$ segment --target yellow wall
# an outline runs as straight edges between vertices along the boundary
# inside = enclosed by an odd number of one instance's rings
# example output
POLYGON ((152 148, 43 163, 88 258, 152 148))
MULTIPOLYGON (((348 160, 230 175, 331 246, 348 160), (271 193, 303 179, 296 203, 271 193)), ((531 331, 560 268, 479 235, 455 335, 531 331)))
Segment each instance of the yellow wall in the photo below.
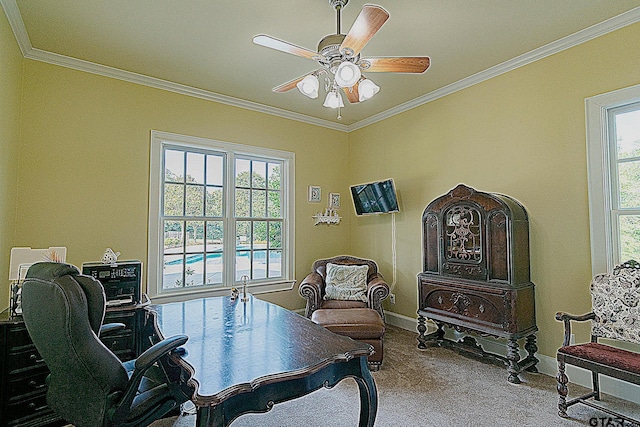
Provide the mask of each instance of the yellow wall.
MULTIPOLYGON (((584 98, 640 83, 636 58, 640 57, 640 23, 630 26, 349 134, 34 61, 20 58, 5 20, 0 21, 0 147, 2 151, 0 175, 0 267, 7 271, 8 247, 22 245, 37 247, 67 245, 69 262, 76 264, 99 259, 106 246, 122 252, 121 259, 146 259, 150 130, 158 130, 296 152, 296 278, 301 281, 314 259, 345 253, 376 259, 385 277, 391 280, 391 215, 354 218, 347 186, 388 177, 396 179, 401 211, 397 216, 398 282, 394 291, 398 302, 387 309, 414 318, 417 307, 416 274, 421 271, 420 217, 426 203, 462 182, 481 190, 512 195, 526 206, 530 219, 532 281, 536 284, 536 297, 540 353, 552 356, 561 341, 562 327, 552 317, 558 309, 578 313, 589 310, 588 284, 591 277, 587 193, 584 98), (314 226, 311 216, 325 205, 328 192, 342 193, 344 221, 338 227, 314 226), (306 202, 308 185, 322 185, 323 200, 320 205, 306 202), (13 195, 17 180, 17 203, 13 195)), ((303 302, 295 290, 264 297, 290 308, 301 308, 303 302)), ((587 329, 580 329, 578 338, 586 338, 587 329)))
MULTIPOLYGON (((393 176, 399 194, 401 211, 397 216, 398 282, 395 290, 397 303, 386 308, 406 316, 415 317, 417 306, 416 274, 422 271, 421 252, 421 215, 428 202, 462 183, 480 190, 508 194, 525 205, 530 218, 531 277, 536 286, 536 309, 540 352, 552 357, 562 341, 562 326, 553 319, 556 311, 583 313, 590 310, 589 285, 591 273, 586 159, 585 98, 640 83, 637 59, 640 55, 640 23, 631 26, 510 72, 352 133, 350 137, 351 164, 364 166, 352 169, 349 182, 356 183, 393 176)), ((378 260, 386 277, 391 278, 391 216, 386 215, 372 218, 351 218, 351 252, 378 260)), ((588 330, 581 329, 581 338, 587 339, 588 330)))
MULTIPOLYGON (((36 247, 62 245, 68 248, 67 261, 80 266, 82 262, 99 260, 106 247, 122 252, 120 259, 147 259, 147 238, 150 130, 157 130, 243 144, 248 144, 294 152, 296 156, 296 276, 300 281, 308 271, 315 257, 348 251, 348 222, 336 227, 314 227, 312 217, 320 205, 307 202, 307 185, 320 185, 324 191, 322 206, 326 206, 326 193, 342 190, 347 179, 347 157, 326 154, 347 151, 348 135, 344 133, 199 99, 25 59, 23 108, 24 112, 18 192, 18 221, 14 244, 36 247)), ((290 308, 303 307, 303 299, 294 291, 267 296, 290 308)))
POLYGON ((0 311, 8 306, 9 296, 8 278, 9 270, 10 249, 14 244, 14 229, 16 221, 16 190, 19 147, 19 136, 22 70, 22 56, 4 13, 0 13, 0 285, 0 311))

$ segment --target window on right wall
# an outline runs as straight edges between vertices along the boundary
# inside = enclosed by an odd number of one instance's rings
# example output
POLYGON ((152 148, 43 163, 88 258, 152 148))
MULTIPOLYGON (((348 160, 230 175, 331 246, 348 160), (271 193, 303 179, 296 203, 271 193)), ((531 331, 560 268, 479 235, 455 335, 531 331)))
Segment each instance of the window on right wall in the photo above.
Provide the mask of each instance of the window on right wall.
POLYGON ((630 259, 640 260, 640 85, 586 99, 587 129, 587 143, 592 264, 593 275, 609 271, 616 265, 630 259))

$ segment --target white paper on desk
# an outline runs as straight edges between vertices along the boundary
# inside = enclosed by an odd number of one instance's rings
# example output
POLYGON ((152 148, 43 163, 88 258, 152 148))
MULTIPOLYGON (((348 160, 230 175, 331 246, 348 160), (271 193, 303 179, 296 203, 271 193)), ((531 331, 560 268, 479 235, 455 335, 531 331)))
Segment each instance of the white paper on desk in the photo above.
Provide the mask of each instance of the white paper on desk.
POLYGON ((61 262, 65 262, 67 249, 66 247, 50 247, 47 249, 33 249, 30 247, 15 247, 11 249, 9 280, 16 281, 24 278, 23 276, 26 272, 29 266, 37 262, 50 261, 61 262))

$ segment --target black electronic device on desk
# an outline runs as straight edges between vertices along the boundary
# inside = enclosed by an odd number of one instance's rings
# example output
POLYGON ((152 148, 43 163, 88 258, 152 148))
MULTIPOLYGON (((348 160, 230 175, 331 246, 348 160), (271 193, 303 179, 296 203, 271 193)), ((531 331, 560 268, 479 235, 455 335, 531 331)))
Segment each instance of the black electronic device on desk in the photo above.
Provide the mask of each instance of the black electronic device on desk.
POLYGON ((99 262, 87 263, 83 263, 82 268, 82 273, 91 276, 100 281, 104 288, 107 302, 107 306, 115 306, 132 305, 140 303, 141 287, 142 263, 136 260, 124 261, 111 264, 106 264, 99 262))

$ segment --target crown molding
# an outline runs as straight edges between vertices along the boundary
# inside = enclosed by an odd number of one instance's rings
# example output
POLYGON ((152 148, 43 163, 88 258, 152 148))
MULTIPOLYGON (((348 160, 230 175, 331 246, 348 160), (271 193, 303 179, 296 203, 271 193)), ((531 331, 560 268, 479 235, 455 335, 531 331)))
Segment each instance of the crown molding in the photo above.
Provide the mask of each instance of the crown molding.
POLYGON ((349 126, 349 132, 359 129, 443 97, 531 63, 581 44, 634 23, 640 22, 640 6, 624 13, 560 39, 509 60, 426 94, 362 120, 349 126))
POLYGON ((0 0, 0 4, 4 10, 22 53, 25 58, 86 72, 142 85, 202 99, 249 110, 264 113, 344 132, 348 132, 348 126, 346 125, 254 102, 228 96, 169 81, 111 67, 79 59, 34 48, 32 46, 18 7, 15 0, 0 0))
POLYGON ((155 88, 249 110, 264 113, 344 132, 351 132, 433 101, 554 54, 640 21, 640 6, 636 8, 536 49, 426 94, 349 125, 345 125, 258 103, 228 96, 161 79, 156 78, 37 49, 32 46, 18 7, 15 0, 0 0, 0 4, 3 8, 24 57, 30 59, 143 85, 155 88))
POLYGON ((310 124, 345 132, 348 131, 347 126, 329 121, 266 105, 208 91, 177 83, 140 74, 111 67, 33 48, 25 54, 26 58, 112 78, 193 97, 249 110, 273 115, 310 124))
POLYGON ((0 5, 4 10, 11 28, 18 43, 20 49, 23 56, 32 49, 32 46, 25 27, 18 7, 15 0, 0 0, 0 5))

